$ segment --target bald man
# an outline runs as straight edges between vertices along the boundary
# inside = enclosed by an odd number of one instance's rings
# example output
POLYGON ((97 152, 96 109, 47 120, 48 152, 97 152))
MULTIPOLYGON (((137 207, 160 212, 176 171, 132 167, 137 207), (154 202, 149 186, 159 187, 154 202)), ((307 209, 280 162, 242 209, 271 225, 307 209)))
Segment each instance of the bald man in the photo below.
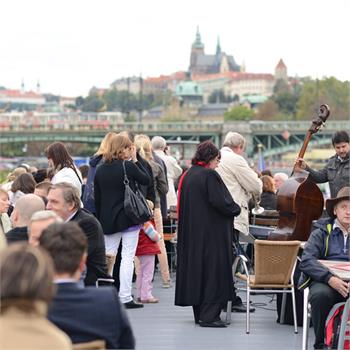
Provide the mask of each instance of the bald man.
POLYGON ((34 213, 45 209, 45 204, 42 198, 36 195, 32 194, 26 194, 17 200, 16 205, 11 215, 11 220, 13 229, 6 233, 6 239, 9 244, 14 242, 21 241, 28 241, 28 227, 31 218, 34 213))

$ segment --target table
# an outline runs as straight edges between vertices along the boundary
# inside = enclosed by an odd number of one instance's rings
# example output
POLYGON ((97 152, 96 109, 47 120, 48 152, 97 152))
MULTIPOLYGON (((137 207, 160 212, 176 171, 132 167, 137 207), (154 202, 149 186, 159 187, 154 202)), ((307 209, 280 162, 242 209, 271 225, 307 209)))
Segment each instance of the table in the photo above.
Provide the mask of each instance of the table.
POLYGON ((321 264, 327 268, 332 274, 341 279, 346 281, 350 281, 350 261, 342 261, 322 260, 318 260, 321 264))

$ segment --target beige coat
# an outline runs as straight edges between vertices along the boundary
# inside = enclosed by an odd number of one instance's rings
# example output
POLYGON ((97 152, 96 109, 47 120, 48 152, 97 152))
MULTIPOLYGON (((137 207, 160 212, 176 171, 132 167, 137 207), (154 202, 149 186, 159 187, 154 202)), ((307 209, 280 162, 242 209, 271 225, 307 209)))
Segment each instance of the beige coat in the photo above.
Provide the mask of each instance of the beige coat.
POLYGON ((7 213, 3 213, 1 214, 0 215, 0 250, 5 248, 7 246, 6 237, 6 232, 8 232, 11 228, 11 222, 9 216, 8 217, 7 213))
POLYGON ((237 154, 227 147, 223 147, 221 150, 221 159, 217 170, 233 198, 236 203, 241 207, 241 214, 235 218, 234 223, 235 229, 248 236, 249 230, 249 217, 248 202, 253 196, 258 197, 262 194, 262 183, 258 176, 249 166, 245 159, 241 156, 237 154))
POLYGON ((163 151, 159 150, 154 151, 164 162, 166 166, 167 174, 168 185, 167 200, 167 209, 170 209, 171 206, 177 206, 177 196, 174 183, 180 177, 182 173, 182 169, 177 162, 177 160, 173 157, 169 155, 166 155, 163 151))
POLYGON ((68 336, 46 319, 46 307, 43 303, 39 303, 38 306, 39 313, 28 314, 14 307, 9 308, 5 313, 0 315, 0 350, 16 350, 20 349, 33 350, 72 350, 72 345, 68 336))
POLYGON ((6 233, 12 229, 12 226, 11 221, 7 213, 2 213, 1 215, 0 213, 1 229, 2 229, 4 233, 6 233))

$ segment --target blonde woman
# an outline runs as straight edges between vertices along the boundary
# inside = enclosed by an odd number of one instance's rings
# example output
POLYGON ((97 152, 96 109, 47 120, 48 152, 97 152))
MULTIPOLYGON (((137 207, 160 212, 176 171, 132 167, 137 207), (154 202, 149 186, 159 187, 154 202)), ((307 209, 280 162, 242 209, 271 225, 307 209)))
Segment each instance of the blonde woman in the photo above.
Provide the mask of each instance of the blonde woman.
MULTIPOLYGON (((137 151, 142 157, 148 161, 152 169, 153 175, 153 180, 156 194, 154 206, 154 219, 157 232, 163 237, 163 225, 161 212, 160 205, 160 195, 168 193, 168 185, 166 177, 162 168, 154 161, 152 153, 152 144, 148 136, 140 134, 135 137, 135 144, 137 151)), ((170 287, 170 278, 169 271, 166 248, 165 247, 164 240, 163 239, 158 242, 161 253, 157 255, 158 257, 163 283, 163 287, 166 288, 170 287)))
POLYGON ((96 153, 90 158, 89 165, 89 169, 82 200, 85 209, 89 210, 91 213, 95 214, 96 212, 95 208, 94 185, 94 179, 96 171, 98 166, 102 164, 103 160, 103 156, 108 148, 112 137, 117 134, 114 132, 108 132, 102 140, 98 149, 96 153))
POLYGON ((15 179, 22 174, 26 173, 27 172, 25 168, 21 167, 17 167, 19 168, 16 168, 10 173, 8 175, 5 183, 1 185, 2 188, 7 191, 7 192, 11 190, 11 187, 15 179))
POLYGON ((136 308, 144 306, 134 302, 131 293, 133 269, 133 262, 138 242, 139 231, 142 225, 135 225, 126 215, 124 209, 124 193, 125 191, 123 162, 129 182, 130 186, 134 191, 136 188, 136 184, 148 185, 151 180, 143 167, 137 160, 135 147, 127 136, 122 134, 118 134, 112 136, 106 151, 103 155, 103 163, 97 168, 94 180, 94 185, 96 216, 102 225, 105 236, 106 255, 112 257, 116 256, 121 239, 122 243, 120 274, 120 285, 119 296, 122 303, 128 308, 136 308))

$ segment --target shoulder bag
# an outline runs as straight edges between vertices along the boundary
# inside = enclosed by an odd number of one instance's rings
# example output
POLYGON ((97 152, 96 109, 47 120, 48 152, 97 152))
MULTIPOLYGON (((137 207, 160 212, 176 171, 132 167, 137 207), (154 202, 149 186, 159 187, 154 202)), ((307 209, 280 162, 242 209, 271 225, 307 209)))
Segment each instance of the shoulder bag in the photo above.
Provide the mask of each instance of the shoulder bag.
POLYGON ((152 213, 144 197, 140 191, 136 182, 135 183, 136 188, 135 193, 131 188, 129 184, 129 180, 126 173, 125 162, 123 160, 124 180, 125 189, 124 196, 124 208, 126 216, 135 224, 141 224, 148 221, 152 218, 152 213))

